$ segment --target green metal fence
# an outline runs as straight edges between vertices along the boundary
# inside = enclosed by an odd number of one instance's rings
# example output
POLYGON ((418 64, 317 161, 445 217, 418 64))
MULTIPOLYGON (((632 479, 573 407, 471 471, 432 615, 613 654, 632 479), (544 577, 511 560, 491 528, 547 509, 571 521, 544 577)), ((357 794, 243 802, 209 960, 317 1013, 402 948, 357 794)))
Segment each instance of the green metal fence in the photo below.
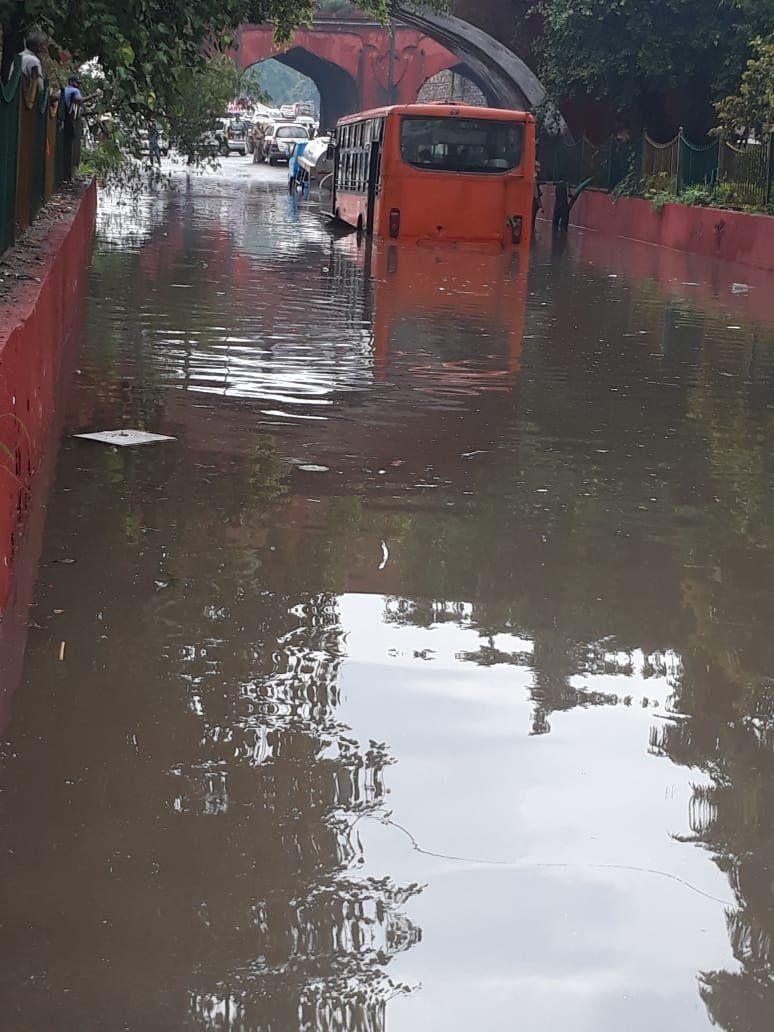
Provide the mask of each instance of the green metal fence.
POLYGON ((652 190, 676 191, 678 180, 679 142, 679 136, 667 142, 662 143, 655 141, 645 132, 642 143, 642 179, 645 189, 652 190))
POLYGON ((759 144, 749 144, 741 149, 724 140, 720 145, 717 181, 727 189, 730 202, 734 200, 741 204, 762 207, 769 203, 771 196, 770 170, 771 156, 771 147, 759 144))
POLYGON ((696 186, 711 186, 716 182, 718 163, 718 143, 715 141, 703 146, 696 146, 688 140, 681 129, 678 134, 678 155, 677 188, 679 194, 685 187, 696 186))
POLYGON ((655 140, 646 132, 638 142, 616 136, 596 145, 584 135, 578 140, 568 144, 557 138, 542 138, 540 142, 541 180, 567 181, 574 185, 589 179, 594 188, 612 190, 628 176, 645 191, 662 191, 680 194, 688 188, 698 186, 716 190, 720 198, 732 206, 766 208, 774 202, 774 133, 761 143, 752 142, 741 148, 724 141, 715 141, 699 146, 689 140, 681 129, 673 139, 662 142, 655 140))
POLYGON ((0 82, 0 253, 5 250, 14 239, 14 225, 18 156, 18 138, 21 67, 21 61, 18 57, 7 85, 0 82))
POLYGON ((31 81, 20 72, 21 58, 17 58, 8 82, 0 85, 0 254, 32 223, 41 206, 64 181, 72 176, 79 150, 80 124, 68 114, 61 99, 52 99, 48 85, 42 88, 36 78, 31 81))

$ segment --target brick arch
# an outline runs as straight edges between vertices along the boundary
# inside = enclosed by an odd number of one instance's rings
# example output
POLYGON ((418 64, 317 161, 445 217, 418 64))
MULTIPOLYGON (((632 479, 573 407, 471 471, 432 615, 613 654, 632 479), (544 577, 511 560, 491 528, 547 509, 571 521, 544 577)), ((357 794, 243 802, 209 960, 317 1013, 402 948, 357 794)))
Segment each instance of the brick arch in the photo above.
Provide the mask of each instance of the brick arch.
POLYGON ((416 100, 424 102, 441 102, 449 100, 481 106, 497 106, 497 98, 493 97, 488 84, 482 81, 466 64, 458 61, 455 65, 443 69, 426 79, 420 86, 416 100))
POLYGON ((436 73, 459 65, 459 58, 425 33, 407 26, 394 26, 394 42, 381 25, 364 21, 348 22, 318 19, 312 27, 298 29, 288 46, 275 46, 273 28, 269 25, 245 25, 238 31, 234 55, 237 66, 242 70, 273 57, 309 76, 317 85, 321 98, 323 122, 330 124, 342 115, 391 103, 413 103, 422 84, 436 73))
POLYGON ((341 67, 299 46, 295 45, 275 55, 274 59, 311 79, 317 88, 320 95, 320 121, 323 128, 332 127, 341 116, 358 110, 359 104, 358 88, 354 77, 341 67))

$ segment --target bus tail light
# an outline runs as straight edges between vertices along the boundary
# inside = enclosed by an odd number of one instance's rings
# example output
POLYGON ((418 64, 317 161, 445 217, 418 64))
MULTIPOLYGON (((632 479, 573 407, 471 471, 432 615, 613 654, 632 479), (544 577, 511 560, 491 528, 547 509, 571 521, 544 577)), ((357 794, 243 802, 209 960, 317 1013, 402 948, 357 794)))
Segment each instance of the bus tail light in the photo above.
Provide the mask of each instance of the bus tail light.
POLYGON ((512 243, 519 244, 522 238, 523 220, 522 216, 511 216, 508 221, 511 229, 512 243))
POLYGON ((400 230, 400 210, 395 208, 390 210, 389 221, 389 234, 391 238, 397 238, 400 230))

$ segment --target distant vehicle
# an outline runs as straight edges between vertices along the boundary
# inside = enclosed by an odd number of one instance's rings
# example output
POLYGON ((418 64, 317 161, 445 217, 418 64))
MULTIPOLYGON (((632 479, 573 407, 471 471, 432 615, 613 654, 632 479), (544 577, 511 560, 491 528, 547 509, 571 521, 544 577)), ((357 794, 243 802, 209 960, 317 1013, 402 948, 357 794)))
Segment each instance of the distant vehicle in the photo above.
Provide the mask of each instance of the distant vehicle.
POLYGON ((310 133, 312 136, 319 126, 318 121, 313 116, 307 115, 301 115, 296 117, 294 121, 298 124, 306 126, 310 133))
POLYGON ((287 105, 282 105, 280 108, 280 113, 283 118, 290 119, 294 119, 296 115, 295 104, 289 104, 287 105))
POLYGON ((416 104, 389 107, 347 116, 338 122, 335 140, 335 166, 328 214, 364 232, 387 238, 415 241, 498 243, 502 246, 523 245, 529 241, 535 178, 535 118, 527 112, 456 105, 416 104))
POLYGON ((279 161, 288 162, 293 152, 296 143, 309 140, 310 134, 306 127, 297 123, 275 123, 267 129, 264 146, 264 160, 273 166, 279 161))
POLYGON ((294 104, 294 115, 297 120, 301 120, 301 116, 309 117, 314 121, 315 111, 313 103, 309 101, 299 101, 294 104))
POLYGON ((225 129, 225 134, 226 152, 220 151, 226 156, 234 152, 243 154, 247 154, 247 141, 250 129, 251 128, 247 121, 241 118, 235 118, 227 121, 225 129))

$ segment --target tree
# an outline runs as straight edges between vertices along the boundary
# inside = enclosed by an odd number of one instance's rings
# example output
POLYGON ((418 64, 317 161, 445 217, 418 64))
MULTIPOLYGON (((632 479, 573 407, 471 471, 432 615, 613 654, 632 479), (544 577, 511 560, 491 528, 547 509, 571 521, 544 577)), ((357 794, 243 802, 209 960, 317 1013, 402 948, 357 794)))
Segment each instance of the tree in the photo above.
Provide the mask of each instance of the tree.
MULTIPOLYGON (((104 103, 119 124, 132 127, 175 115, 190 94, 192 77, 204 72, 209 55, 226 52, 239 24, 273 22, 278 40, 286 40, 298 25, 312 19, 315 0, 0 0, 0 23, 3 27, 4 59, 17 53, 25 30, 35 23, 45 27, 57 47, 69 54, 75 66, 96 59, 104 75, 104 103)), ((387 0, 358 0, 358 7, 382 19, 387 17, 387 0)))
POLYGON ((222 55, 213 55, 203 65, 187 66, 178 78, 178 102, 175 108, 166 114, 170 130, 170 141, 187 159, 189 164, 194 164, 199 157, 215 155, 217 144, 212 134, 218 117, 222 117, 231 101, 237 96, 239 89, 239 76, 232 61, 222 55))
POLYGON ((558 99, 580 94, 609 100, 618 110, 637 105, 647 122, 664 116, 661 102, 668 91, 675 90, 700 113, 703 107, 705 120, 711 119, 711 103, 737 82, 749 53, 750 39, 769 32, 774 24, 774 0, 664 0, 541 0, 539 9, 543 19, 543 31, 538 44, 544 81, 558 99))
POLYGON ((751 43, 753 55, 748 62, 742 75, 738 93, 726 97, 715 105, 719 121, 719 129, 724 134, 737 135, 746 141, 752 133, 760 140, 774 128, 774 33, 765 38, 757 37, 751 43))

